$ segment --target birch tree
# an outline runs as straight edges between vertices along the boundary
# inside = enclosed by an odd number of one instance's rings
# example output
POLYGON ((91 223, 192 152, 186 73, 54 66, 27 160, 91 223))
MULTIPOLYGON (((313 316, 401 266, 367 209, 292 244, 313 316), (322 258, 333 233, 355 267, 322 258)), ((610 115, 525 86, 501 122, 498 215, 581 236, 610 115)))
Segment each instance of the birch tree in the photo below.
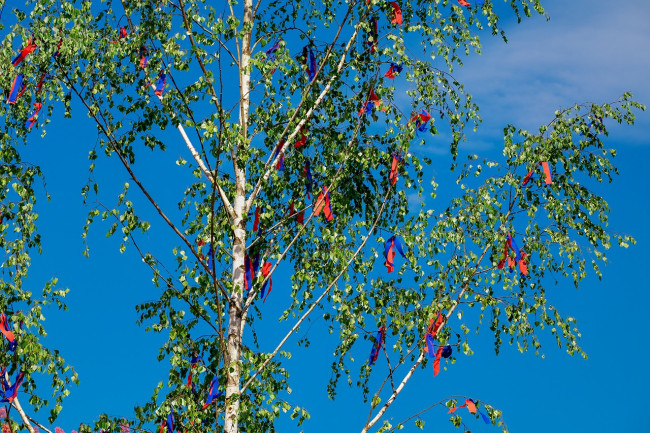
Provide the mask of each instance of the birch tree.
MULTIPOLYGON (((582 355, 575 320, 548 304, 545 293, 553 283, 579 285, 590 269, 600 275, 599 266, 612 243, 625 246, 634 240, 606 231, 608 204, 585 184, 613 180, 615 153, 602 142, 611 123, 634 123, 634 109, 644 109, 627 94, 612 103, 579 105, 549 114, 548 123, 533 132, 506 126, 501 159, 484 159, 463 151, 462 144, 480 124, 479 111, 465 87, 453 75, 465 56, 480 51, 480 37, 505 37, 499 16, 505 13, 517 20, 545 12, 538 0, 513 0, 504 6, 488 1, 271 1, 131 0, 95 2, 41 0, 4 8, 0 79, 9 103, 2 106, 2 244, 4 251, 1 310, 7 312, 18 347, 0 358, 8 379, 23 370, 24 384, 11 404, 18 410, 8 423, 14 428, 48 427, 32 411, 45 407, 54 421, 68 386, 77 376, 57 353, 38 343, 44 332, 41 309, 52 302, 62 308, 65 292, 48 285, 40 298, 22 287, 31 255, 41 245, 32 208, 37 197, 31 184, 41 176, 38 168, 21 162, 19 145, 28 143, 29 133, 46 133, 53 112, 63 111, 70 122, 94 122, 99 143, 79 143, 89 154, 90 178, 82 193, 89 210, 85 234, 95 222, 120 239, 122 250, 134 247, 150 270, 160 298, 136 307, 143 325, 168 337, 159 354, 169 362, 169 377, 134 414, 124 414, 131 429, 227 432, 274 431, 277 419, 289 415, 300 424, 308 417, 309 401, 296 406, 284 400, 292 379, 282 361, 296 348, 296 331, 318 316, 339 341, 332 360, 332 378, 321 391, 336 399, 340 381, 359 386, 370 416, 358 419, 361 433, 402 428, 386 419, 393 404, 427 365, 439 370, 456 357, 472 354, 471 337, 462 315, 478 319, 482 339, 492 335, 497 353, 503 342, 540 353, 540 334, 550 333, 570 355, 582 355), (153 153, 188 170, 175 180, 186 189, 173 209, 151 191, 151 182, 167 176, 168 166, 146 167, 153 153), (92 178, 96 166, 111 158, 118 160, 129 179, 113 206, 105 206, 105 186, 92 178), (448 145, 456 184, 439 186, 429 169, 437 163, 417 149, 432 143, 448 145), (165 224, 176 239, 161 256, 143 234, 154 224, 165 224), (271 345, 257 341, 253 324, 275 324, 279 320, 288 326, 271 345), (54 377, 55 401, 42 400, 36 390, 39 374, 54 377), (438 189, 459 188, 460 195, 433 208, 438 189), (271 306, 279 293, 292 295, 290 304, 271 306), (28 411, 20 407, 22 397, 30 394, 28 411)), ((506 428, 498 409, 472 398, 439 398, 451 411, 463 403, 485 422, 506 428)), ((103 415, 81 431, 115 431, 127 422, 103 415)), ((453 424, 462 425, 465 412, 451 414, 453 424)))

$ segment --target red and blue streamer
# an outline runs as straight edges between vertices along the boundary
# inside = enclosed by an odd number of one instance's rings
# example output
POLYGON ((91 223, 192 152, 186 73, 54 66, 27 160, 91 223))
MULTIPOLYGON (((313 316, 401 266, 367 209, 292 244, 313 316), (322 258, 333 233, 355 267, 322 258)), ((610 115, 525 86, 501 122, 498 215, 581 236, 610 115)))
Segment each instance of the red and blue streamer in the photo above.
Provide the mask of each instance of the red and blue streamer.
POLYGON ((394 235, 386 241, 384 247, 385 265, 388 269, 388 273, 392 273, 394 269, 394 265, 395 249, 405 260, 406 257, 401 244, 398 238, 394 235))
POLYGON ((263 285, 260 292, 260 298, 263 299, 263 303, 265 303, 266 299, 271 292, 273 287, 272 280, 270 276, 270 271, 272 268, 272 263, 268 262, 265 262, 262 268, 262 275, 266 280, 263 285), (269 289, 265 297, 265 291, 268 284, 269 289))
POLYGON ((332 220, 335 216, 332 211, 329 192, 327 187, 323 186, 322 191, 319 195, 316 201, 316 204, 314 208, 314 215, 318 216, 322 211, 325 217, 328 222, 332 220))
POLYGON ((34 124, 36 123, 37 117, 38 114, 42 107, 42 103, 38 102, 33 104, 35 108, 33 113, 31 115, 26 122, 26 128, 31 129, 34 124))
POLYGON ((481 412, 477 407, 476 403, 471 399, 466 399, 463 405, 453 407, 449 409, 448 413, 451 414, 455 412, 456 410, 461 408, 466 407, 471 414, 475 414, 478 413, 486 424, 492 423, 488 416, 481 412))
POLYGON ((206 402, 203 406, 202 409, 204 409, 217 400, 217 399, 225 393, 221 392, 218 392, 218 383, 216 378, 213 378, 210 385, 206 402))
POLYGON ((373 344, 369 358, 369 365, 373 365, 377 361, 380 351, 385 340, 385 335, 386 331, 384 326, 381 326, 378 331, 373 344))
POLYGON ((374 89, 371 88, 369 92, 368 99, 363 105, 358 114, 360 116, 364 114, 368 114, 372 112, 376 108, 378 108, 381 104, 381 99, 375 94, 374 89))
POLYGON ((401 73, 402 69, 403 71, 403 66, 399 65, 400 64, 391 63, 391 65, 389 69, 384 76, 390 79, 394 79, 396 73, 401 73))
POLYGON ((0 316, 0 331, 9 342, 8 347, 8 351, 14 352, 17 346, 17 342, 14 334, 11 330, 11 327, 5 314, 3 312, 0 316))
POLYGON ((504 249, 503 258, 499 262, 497 266, 498 269, 503 269, 505 266, 507 260, 508 264, 509 270, 512 274, 515 265, 518 265, 520 271, 523 276, 527 276, 528 272, 527 268, 526 261, 527 256, 525 252, 521 252, 513 237, 509 233, 506 240, 504 244, 504 249), (509 252, 510 248, 515 254, 515 258, 514 260, 510 257, 509 252))
POLYGON ((9 93, 9 97, 7 102, 10 104, 15 104, 18 98, 24 93, 25 89, 25 84, 23 81, 24 77, 23 74, 17 74, 13 81, 12 86, 9 93))
POLYGON ((118 37, 118 39, 113 41, 110 41, 110 43, 117 43, 121 40, 127 37, 127 31, 125 27, 120 27, 118 37))
POLYGON ((290 217, 294 216, 295 214, 298 223, 301 225, 305 224, 304 223, 304 210, 302 210, 298 212, 296 212, 293 200, 290 204, 289 213, 290 217))
POLYGON ((309 82, 312 82, 314 80, 316 72, 316 65, 315 56, 312 49, 310 45, 308 45, 303 48, 303 57, 304 65, 309 77, 309 82))
POLYGON ((431 117, 427 111, 423 109, 421 113, 414 116, 411 120, 415 122, 415 125, 418 131, 423 132, 427 131, 426 127, 431 117))
POLYGON ((278 158, 279 154, 279 158, 276 164, 276 170, 283 171, 284 171, 284 153, 280 151, 284 145, 284 141, 280 141, 277 146, 273 156, 274 159, 278 158))
POLYGON ((140 68, 144 69, 147 67, 148 61, 147 51, 146 47, 142 46, 139 51, 140 60, 139 64, 140 68))
POLYGON ((30 38, 27 44, 12 61, 12 65, 15 67, 19 65, 23 60, 37 48, 36 44, 32 42, 32 38, 30 38))
POLYGON ((0 402, 7 403, 12 403, 17 396, 18 391, 21 385, 24 378, 24 372, 19 372, 15 379, 13 384, 10 386, 6 379, 5 373, 6 369, 4 367, 0 372, 1 377, 0 384, 2 389, 0 395, 0 402))
POLYGON ((164 90, 166 82, 166 73, 163 71, 161 71, 158 76, 158 78, 155 87, 155 94, 160 97, 162 97, 164 90))
POLYGON ((265 51, 266 59, 268 61, 275 61, 276 57, 275 55, 275 51, 279 48, 280 41, 278 40, 272 47, 265 51))

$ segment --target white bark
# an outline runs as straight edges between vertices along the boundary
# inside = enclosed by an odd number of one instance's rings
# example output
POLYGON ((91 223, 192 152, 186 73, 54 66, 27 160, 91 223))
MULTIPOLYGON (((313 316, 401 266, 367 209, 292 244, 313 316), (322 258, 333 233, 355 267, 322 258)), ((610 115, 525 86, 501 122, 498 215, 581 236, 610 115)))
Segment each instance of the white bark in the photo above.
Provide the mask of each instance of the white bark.
POLYGON ((235 177, 233 252, 233 268, 232 272, 233 288, 230 298, 227 350, 227 356, 228 364, 226 384, 226 398, 224 428, 224 433, 237 433, 240 403, 241 351, 244 326, 243 294, 244 290, 246 238, 246 171, 245 166, 241 166, 237 160, 239 150, 248 144, 247 132, 250 103, 250 68, 252 25, 254 17, 252 0, 244 0, 244 15, 243 26, 247 29, 242 40, 241 59, 239 72, 240 82, 240 96, 241 100, 239 117, 241 136, 233 156, 233 165, 235 177))

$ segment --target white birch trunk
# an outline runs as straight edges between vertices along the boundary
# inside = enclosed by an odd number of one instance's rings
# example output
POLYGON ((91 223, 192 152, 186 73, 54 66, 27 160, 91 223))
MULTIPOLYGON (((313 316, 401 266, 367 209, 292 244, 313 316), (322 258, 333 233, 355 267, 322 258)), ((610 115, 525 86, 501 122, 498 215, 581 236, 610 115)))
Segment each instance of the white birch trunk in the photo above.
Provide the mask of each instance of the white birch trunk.
POLYGON ((224 427, 224 433, 237 433, 240 402, 241 361, 243 329, 243 300, 245 269, 246 224, 246 168, 239 165, 237 158, 239 149, 247 145, 247 136, 248 118, 250 103, 250 76, 251 40, 253 16, 253 7, 252 0, 244 0, 244 27, 249 29, 245 33, 242 43, 240 69, 240 95, 241 99, 240 114, 241 142, 237 143, 233 163, 236 183, 235 187, 233 232, 233 269, 232 273, 233 283, 233 289, 230 299, 227 350, 229 367, 227 371, 226 392, 226 401, 224 427))

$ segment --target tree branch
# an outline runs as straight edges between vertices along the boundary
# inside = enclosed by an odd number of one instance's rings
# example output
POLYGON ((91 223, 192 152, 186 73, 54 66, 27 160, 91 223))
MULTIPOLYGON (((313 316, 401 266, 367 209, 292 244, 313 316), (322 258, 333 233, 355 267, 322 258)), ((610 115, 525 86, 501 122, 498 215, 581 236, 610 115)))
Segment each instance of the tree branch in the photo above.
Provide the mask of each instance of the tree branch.
POLYGON ((271 361, 276 355, 289 338, 299 327, 302 323, 312 312, 330 291, 358 255, 374 231, 381 217, 392 188, 388 188, 376 218, 364 239, 347 263, 339 273, 330 283, 320 296, 300 318, 294 325, 264 362, 247 381, 241 389, 242 394, 259 374, 271 361))

